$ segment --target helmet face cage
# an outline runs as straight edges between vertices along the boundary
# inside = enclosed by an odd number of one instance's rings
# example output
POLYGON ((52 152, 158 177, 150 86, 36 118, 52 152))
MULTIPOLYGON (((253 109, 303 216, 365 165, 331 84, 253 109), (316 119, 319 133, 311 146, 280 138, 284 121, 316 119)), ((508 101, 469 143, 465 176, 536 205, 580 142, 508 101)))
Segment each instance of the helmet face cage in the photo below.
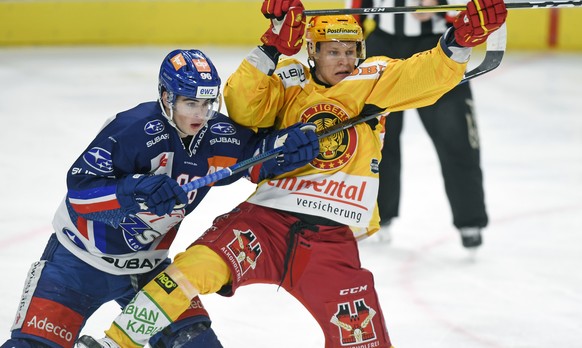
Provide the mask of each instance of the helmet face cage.
MULTIPOLYGON (((220 105, 220 90, 221 80, 216 69, 210 59, 199 50, 174 50, 167 55, 163 61, 160 69, 158 89, 160 100, 161 101, 164 90, 168 93, 168 101, 172 108, 175 104, 177 96, 182 96, 194 99, 208 99, 212 100, 212 104, 220 105)), ((210 116, 214 112, 209 112, 210 116)))
POLYGON ((306 42, 308 58, 312 60, 316 57, 319 50, 319 43, 324 42, 337 41, 356 42, 357 59, 365 59, 366 55, 365 50, 365 43, 362 28, 352 15, 334 15, 332 16, 316 16, 311 18, 306 30, 306 42))

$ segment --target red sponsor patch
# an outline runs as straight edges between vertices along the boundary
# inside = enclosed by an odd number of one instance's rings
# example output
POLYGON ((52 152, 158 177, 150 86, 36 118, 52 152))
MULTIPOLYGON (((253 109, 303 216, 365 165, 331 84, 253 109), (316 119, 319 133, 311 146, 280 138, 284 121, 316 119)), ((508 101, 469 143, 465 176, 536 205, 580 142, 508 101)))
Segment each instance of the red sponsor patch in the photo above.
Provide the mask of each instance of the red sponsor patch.
POLYGON ((187 310, 182 313, 176 321, 182 320, 186 318, 200 316, 204 316, 208 317, 208 313, 205 309, 201 301, 198 296, 195 296, 191 301, 191 303, 187 310))
POLYGON ((33 298, 28 310, 20 332, 45 338, 50 341, 55 343, 60 346, 66 348, 73 347, 75 340, 80 331, 81 324, 83 321, 83 316, 76 312, 56 302, 40 298, 33 298))
POLYGON ((181 52, 170 59, 171 62, 176 71, 177 71, 181 68, 186 65, 186 62, 181 52))
POLYGON ((206 60, 207 59, 201 58, 191 60, 199 73, 202 72, 211 72, 210 66, 206 60))

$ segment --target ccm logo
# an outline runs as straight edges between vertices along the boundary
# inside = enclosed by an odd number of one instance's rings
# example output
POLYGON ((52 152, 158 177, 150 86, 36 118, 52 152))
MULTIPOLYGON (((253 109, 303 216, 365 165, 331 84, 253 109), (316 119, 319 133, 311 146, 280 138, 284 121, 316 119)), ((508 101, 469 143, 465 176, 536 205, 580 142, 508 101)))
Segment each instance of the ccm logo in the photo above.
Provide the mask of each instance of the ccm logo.
POLYGON ((340 295, 343 296, 351 294, 354 294, 362 292, 367 291, 367 285, 362 286, 345 289, 340 290, 340 295))

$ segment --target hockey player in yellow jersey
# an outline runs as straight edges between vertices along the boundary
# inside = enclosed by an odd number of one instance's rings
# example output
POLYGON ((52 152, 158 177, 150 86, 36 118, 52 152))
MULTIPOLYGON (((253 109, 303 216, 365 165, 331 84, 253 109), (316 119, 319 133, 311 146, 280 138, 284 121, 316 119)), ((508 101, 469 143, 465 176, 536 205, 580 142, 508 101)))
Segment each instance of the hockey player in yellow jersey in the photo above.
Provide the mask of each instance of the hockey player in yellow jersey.
MULTIPOLYGON (((306 41, 310 68, 295 59, 282 59, 276 64, 279 55, 276 46, 257 47, 242 63, 238 70, 230 77, 225 88, 225 101, 231 117, 239 123, 256 128, 283 127, 299 120, 315 123, 320 130, 359 115, 406 109, 432 104, 444 93, 457 85, 462 78, 469 48, 449 48, 443 45, 409 60, 394 60, 387 57, 372 57, 355 66, 365 55, 365 45, 361 28, 351 15, 313 17, 307 26, 306 41)), ((321 141, 321 152, 311 165, 281 176, 277 180, 263 181, 250 201, 264 206, 311 215, 317 215, 353 227, 358 238, 376 231, 379 227, 379 219, 374 202, 377 192, 383 118, 379 118, 377 122, 361 124, 321 141), (289 185, 286 177, 299 177, 315 184, 311 185, 289 185), (354 192, 353 197, 342 196, 342 191, 331 188, 337 182, 354 192), (301 197, 315 195, 316 199, 297 200, 301 197)))
POLYGON ((485 42, 488 36, 505 22, 507 14, 503 0, 472 0, 458 16, 453 27, 445 33, 436 47, 405 60, 377 57, 365 58, 365 47, 361 28, 352 16, 327 16, 311 18, 307 25, 300 0, 264 0, 261 11, 272 22, 260 41, 264 44, 251 51, 227 82, 223 93, 230 117, 242 125, 257 129, 286 127, 301 122, 314 124, 321 130, 358 115, 386 114, 370 122, 362 123, 319 141, 318 153, 312 153, 313 160, 303 167, 275 176, 267 176, 259 164, 254 170, 262 179, 255 193, 232 211, 216 218, 212 226, 185 251, 177 255, 169 267, 141 290, 106 333, 107 337, 99 341, 88 338, 81 343, 88 347, 142 347, 151 335, 176 319, 190 304, 190 299, 199 294, 217 293, 231 297, 239 287, 256 283, 274 284, 283 288, 304 305, 321 327, 327 348, 352 347, 392 347, 371 272, 361 267, 356 239, 373 233, 379 228, 376 201, 384 117, 390 117, 388 112, 429 105, 461 81, 473 46, 485 42), (293 58, 280 59, 281 53, 291 57, 301 49, 305 32, 309 66, 293 58), (136 324, 134 312, 153 320, 136 324))

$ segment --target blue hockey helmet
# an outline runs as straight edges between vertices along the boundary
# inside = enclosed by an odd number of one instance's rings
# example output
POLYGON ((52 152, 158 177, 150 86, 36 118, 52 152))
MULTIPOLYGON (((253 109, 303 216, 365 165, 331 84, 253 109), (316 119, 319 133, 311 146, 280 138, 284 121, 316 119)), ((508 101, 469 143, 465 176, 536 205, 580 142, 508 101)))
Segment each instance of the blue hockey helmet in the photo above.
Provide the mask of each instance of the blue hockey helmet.
POLYGON ((177 95, 198 99, 209 99, 216 100, 219 96, 221 80, 215 67, 209 58, 202 52, 194 49, 186 50, 177 49, 169 53, 164 59, 160 68, 158 89, 161 100, 163 90, 169 93, 168 102, 174 105, 177 95))

